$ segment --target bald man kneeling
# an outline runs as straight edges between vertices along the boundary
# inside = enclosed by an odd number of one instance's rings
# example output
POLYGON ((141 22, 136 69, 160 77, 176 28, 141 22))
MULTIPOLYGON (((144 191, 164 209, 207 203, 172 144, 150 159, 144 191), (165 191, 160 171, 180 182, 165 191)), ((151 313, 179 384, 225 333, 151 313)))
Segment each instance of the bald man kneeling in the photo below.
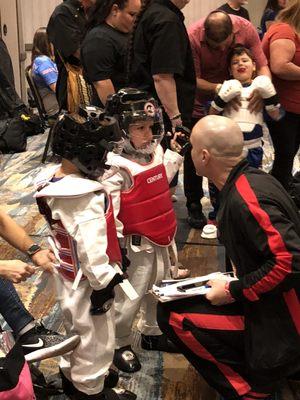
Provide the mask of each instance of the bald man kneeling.
POLYGON ((220 191, 220 208, 218 214, 219 237, 235 267, 236 279, 229 282, 223 279, 210 281, 211 289, 205 297, 201 296, 183 300, 160 304, 158 310, 158 318, 160 329, 170 338, 205 379, 215 389, 227 400, 275 399, 274 394, 285 377, 289 377, 300 371, 300 218, 294 203, 277 180, 260 170, 251 168, 243 157, 243 135, 237 124, 231 120, 220 116, 208 116, 198 121, 191 134, 192 156, 197 174, 205 176, 215 184, 220 191))

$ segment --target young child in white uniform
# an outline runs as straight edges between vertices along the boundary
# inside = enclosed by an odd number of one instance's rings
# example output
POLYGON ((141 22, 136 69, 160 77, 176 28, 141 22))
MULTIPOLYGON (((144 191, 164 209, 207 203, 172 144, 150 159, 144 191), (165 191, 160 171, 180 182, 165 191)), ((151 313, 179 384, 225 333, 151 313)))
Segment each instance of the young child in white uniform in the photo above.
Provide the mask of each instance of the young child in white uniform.
POLYGON ((66 331, 79 333, 81 341, 74 351, 62 357, 60 365, 64 391, 71 399, 80 400, 89 399, 100 400, 136 399, 135 395, 128 391, 105 388, 104 382, 112 362, 115 347, 114 294, 114 286, 123 281, 123 275, 117 266, 122 260, 115 226, 112 203, 101 182, 111 175, 111 171, 105 171, 106 154, 121 142, 121 132, 116 121, 112 118, 97 118, 76 116, 65 114, 58 122, 55 127, 52 147, 54 154, 62 156, 62 164, 46 170, 38 179, 38 190, 35 195, 41 213, 45 216, 50 228, 54 249, 59 262, 56 283, 58 296, 63 314, 66 331))
MULTIPOLYGON (((161 110, 154 99, 145 92, 130 88, 121 90, 107 101, 106 111, 111 115, 115 115, 125 133, 125 142, 122 154, 118 155, 111 153, 108 158, 110 164, 119 168, 119 172, 110 179, 105 186, 112 196, 116 218, 118 236, 127 252, 127 256, 130 261, 130 265, 127 270, 129 280, 140 297, 134 301, 125 298, 121 291, 117 290, 116 301, 116 348, 114 363, 118 368, 126 372, 135 372, 141 368, 137 355, 132 351, 132 325, 141 307, 141 314, 137 327, 142 334, 142 348, 150 350, 177 351, 161 332, 156 322, 156 309, 157 303, 154 297, 148 293, 152 285, 165 278, 171 266, 168 247, 173 243, 177 225, 169 190, 169 184, 181 165, 183 157, 175 151, 168 150, 164 153, 159 143, 164 133, 162 119, 161 110)), ((176 141, 176 137, 170 142, 174 149, 181 150, 181 145, 176 141)))
POLYGON ((248 161, 251 166, 258 168, 262 167, 263 150, 262 146, 263 128, 264 119, 263 114, 263 110, 257 113, 251 112, 248 108, 250 96, 254 90, 258 91, 264 101, 264 107, 269 116, 276 120, 280 118, 280 104, 273 84, 268 76, 258 76, 254 78, 256 69, 255 61, 250 50, 238 44, 231 52, 228 59, 230 72, 233 79, 224 82, 217 96, 211 105, 210 114, 222 114, 227 117, 236 121, 239 125, 244 135, 244 146, 248 161), (240 101, 240 107, 236 112, 232 107, 226 108, 227 103, 238 97, 240 101))

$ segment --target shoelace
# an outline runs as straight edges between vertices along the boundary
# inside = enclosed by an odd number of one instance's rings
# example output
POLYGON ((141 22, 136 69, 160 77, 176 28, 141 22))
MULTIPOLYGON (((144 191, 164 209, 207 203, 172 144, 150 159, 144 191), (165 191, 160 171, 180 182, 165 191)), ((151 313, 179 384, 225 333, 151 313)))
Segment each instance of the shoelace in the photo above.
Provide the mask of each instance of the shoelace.
POLYGON ((42 321, 37 321, 35 328, 35 332, 36 334, 51 335, 59 335, 59 333, 49 329, 45 327, 42 321))

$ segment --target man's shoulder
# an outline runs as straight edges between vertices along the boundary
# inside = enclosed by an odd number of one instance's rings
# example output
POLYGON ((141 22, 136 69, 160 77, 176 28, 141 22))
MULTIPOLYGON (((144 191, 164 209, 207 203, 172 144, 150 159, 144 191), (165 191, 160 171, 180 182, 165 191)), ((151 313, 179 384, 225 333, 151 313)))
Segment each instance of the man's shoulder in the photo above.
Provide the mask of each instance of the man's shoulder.
POLYGON ((192 24, 190 26, 188 29, 188 33, 191 39, 192 38, 196 36, 197 36, 197 38, 201 40, 204 35, 204 26, 205 18, 202 18, 192 24))
MULTIPOLYGON (((241 30, 245 29, 249 29, 250 26, 253 29, 255 29, 252 23, 248 20, 240 16, 239 16, 231 14, 229 15, 232 21, 233 26, 235 30, 237 29, 241 30)), ((247 34, 247 32, 244 33, 247 34)))
POLYGON ((178 23, 179 19, 175 12, 174 12, 166 6, 160 3, 153 2, 145 11, 141 19, 141 21, 150 23, 154 24, 161 23, 178 23))
POLYGON ((249 166, 237 180, 235 186, 239 192, 248 193, 248 195, 243 197, 249 200, 251 196, 249 190, 252 191, 255 196, 258 200, 272 201, 278 197, 279 193, 283 193, 284 190, 280 183, 271 175, 259 169, 255 168, 249 166))
POLYGON ((79 7, 75 5, 74 1, 70 0, 65 0, 65 1, 57 5, 53 12, 51 16, 52 19, 62 15, 68 15, 75 16, 79 11, 79 7))

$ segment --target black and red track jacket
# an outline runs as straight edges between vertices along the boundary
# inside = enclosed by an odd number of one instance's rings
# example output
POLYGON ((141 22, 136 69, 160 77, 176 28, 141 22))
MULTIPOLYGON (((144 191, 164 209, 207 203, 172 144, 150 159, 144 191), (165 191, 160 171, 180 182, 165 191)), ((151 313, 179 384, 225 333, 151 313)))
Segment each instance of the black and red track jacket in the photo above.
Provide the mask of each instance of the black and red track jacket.
POLYGON ((218 223, 220 238, 226 249, 228 255, 236 267, 239 280, 230 283, 229 289, 233 297, 242 303, 245 315, 245 343, 246 359, 251 370, 278 375, 282 374, 286 376, 300 368, 300 218, 294 203, 278 181, 270 175, 260 170, 251 168, 246 160, 242 160, 231 172, 220 194, 220 208, 218 214, 218 223))

